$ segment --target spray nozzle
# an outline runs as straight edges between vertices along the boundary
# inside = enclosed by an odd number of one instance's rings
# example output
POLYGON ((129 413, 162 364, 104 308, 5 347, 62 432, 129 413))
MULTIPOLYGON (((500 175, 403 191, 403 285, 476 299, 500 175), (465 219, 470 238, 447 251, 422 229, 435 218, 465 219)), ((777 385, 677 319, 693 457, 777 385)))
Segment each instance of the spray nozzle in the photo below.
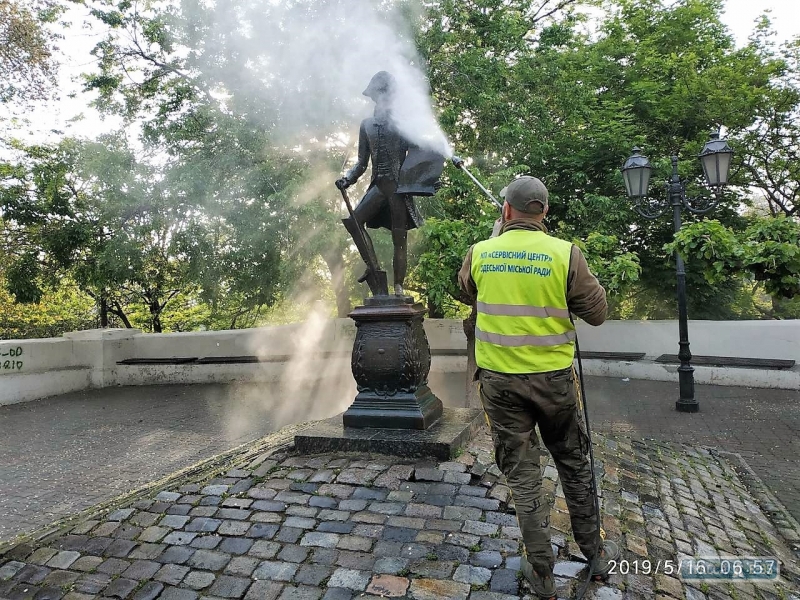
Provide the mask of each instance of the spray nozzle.
POLYGON ((483 186, 479 180, 466 168, 464 159, 457 156, 453 155, 451 159, 452 163, 458 168, 464 171, 468 176, 489 199, 498 207, 502 209, 503 204, 498 201, 485 186, 483 186))

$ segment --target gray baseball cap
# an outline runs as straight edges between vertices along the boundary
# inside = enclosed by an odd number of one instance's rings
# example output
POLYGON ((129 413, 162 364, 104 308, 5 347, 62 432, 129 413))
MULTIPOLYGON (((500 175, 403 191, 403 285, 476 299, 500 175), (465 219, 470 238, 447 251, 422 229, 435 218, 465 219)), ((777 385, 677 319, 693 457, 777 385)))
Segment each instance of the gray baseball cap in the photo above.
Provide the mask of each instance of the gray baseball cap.
POLYGON ((512 182, 500 192, 500 196, 514 208, 522 212, 530 214, 541 214, 548 205, 549 194, 543 182, 537 178, 530 176, 522 176, 512 182))

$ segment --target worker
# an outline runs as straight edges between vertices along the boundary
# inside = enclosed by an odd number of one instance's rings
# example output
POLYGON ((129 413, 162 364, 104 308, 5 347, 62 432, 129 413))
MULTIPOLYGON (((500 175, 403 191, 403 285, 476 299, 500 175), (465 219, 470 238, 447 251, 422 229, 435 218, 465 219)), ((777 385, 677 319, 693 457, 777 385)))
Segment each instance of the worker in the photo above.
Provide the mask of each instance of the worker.
POLYGON ((596 327, 604 322, 607 311, 606 292, 591 272, 579 247, 549 235, 543 221, 549 211, 548 190, 536 177, 523 176, 510 183, 504 191, 501 234, 471 246, 459 274, 459 286, 476 305, 475 354, 481 401, 489 421, 497 463, 511 490, 526 553, 520 568, 539 599, 556 599, 553 571, 555 558, 551 545, 549 525, 550 507, 542 491, 541 452, 536 430, 555 461, 570 516, 573 535, 584 556, 590 561, 591 576, 596 580, 606 580, 620 554, 618 544, 600 537, 588 454, 589 442, 579 407, 573 367, 576 335, 570 312, 596 327))

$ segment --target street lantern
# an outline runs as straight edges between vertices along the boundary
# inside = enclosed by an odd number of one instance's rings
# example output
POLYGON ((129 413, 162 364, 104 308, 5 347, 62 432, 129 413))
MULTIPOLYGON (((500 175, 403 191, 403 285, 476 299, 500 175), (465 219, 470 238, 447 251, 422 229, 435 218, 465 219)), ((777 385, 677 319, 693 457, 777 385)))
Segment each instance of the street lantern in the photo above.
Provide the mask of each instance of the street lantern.
MULTIPOLYGON (((666 197, 647 198, 651 169, 648 159, 642 155, 640 148, 634 148, 633 155, 628 158, 621 168, 628 196, 633 200, 635 210, 646 219, 656 219, 672 208, 675 234, 679 232, 682 224, 681 211, 683 207, 695 214, 704 214, 716 207, 719 201, 719 189, 727 184, 733 151, 724 139, 720 139, 718 133, 713 133, 699 156, 707 183, 715 192, 713 197, 693 198, 686 197, 686 186, 678 174, 678 156, 671 156, 672 174, 666 185, 666 197)), ((694 395, 694 369, 691 365, 692 356, 689 347, 685 267, 683 258, 675 251, 679 319, 679 399, 676 403, 676 410, 683 412, 699 412, 699 405, 694 395)))
POLYGON ((622 172, 629 198, 635 198, 643 197, 647 195, 652 169, 649 160, 641 154, 641 149, 636 146, 633 150, 633 155, 626 160, 622 168, 622 172))
POLYGON ((711 134, 711 138, 705 145, 702 152, 699 156, 707 182, 710 187, 719 187, 727 184, 733 151, 728 145, 727 140, 719 138, 719 133, 715 132, 711 134))

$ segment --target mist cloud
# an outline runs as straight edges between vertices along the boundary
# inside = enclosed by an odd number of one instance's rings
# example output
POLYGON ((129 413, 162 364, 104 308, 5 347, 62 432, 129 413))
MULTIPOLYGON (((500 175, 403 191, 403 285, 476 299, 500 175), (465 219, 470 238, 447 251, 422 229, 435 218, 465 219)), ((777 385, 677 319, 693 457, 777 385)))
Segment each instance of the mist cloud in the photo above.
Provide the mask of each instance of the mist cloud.
POLYGON ((355 136, 359 121, 373 112, 373 102, 362 95, 373 74, 384 69, 394 75, 398 84, 393 113, 403 133, 412 143, 450 155, 448 144, 437 123, 431 106, 428 85, 415 49, 407 10, 401 11, 397 3, 362 0, 220 0, 209 9, 207 4, 186 0, 182 8, 191 16, 193 7, 198 13, 195 30, 198 40, 187 40, 189 47, 201 40, 206 56, 221 56, 217 66, 206 61, 203 70, 210 83, 227 91, 238 112, 243 110, 282 140, 301 143, 305 139, 320 139, 342 132, 355 136), (207 21, 210 10, 214 20, 207 21))

